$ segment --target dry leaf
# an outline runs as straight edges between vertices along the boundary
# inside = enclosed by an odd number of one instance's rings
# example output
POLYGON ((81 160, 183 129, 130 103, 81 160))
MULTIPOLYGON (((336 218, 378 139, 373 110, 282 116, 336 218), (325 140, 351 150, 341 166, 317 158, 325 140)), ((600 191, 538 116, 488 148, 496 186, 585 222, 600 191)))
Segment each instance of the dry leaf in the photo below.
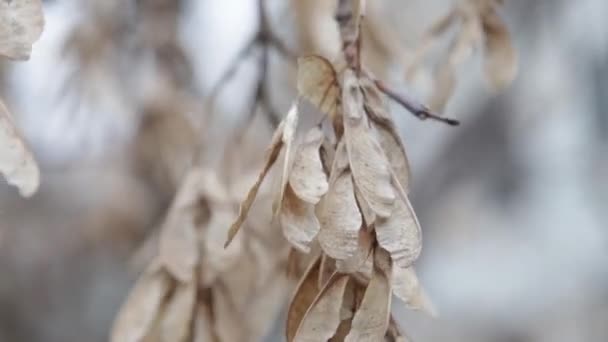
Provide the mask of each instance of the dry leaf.
POLYGON ((244 201, 241 203, 238 216, 234 223, 229 227, 228 236, 225 246, 226 248, 230 243, 239 230, 246 218, 263 180, 270 169, 277 159, 283 144, 282 140, 285 123, 283 120, 279 125, 274 133, 269 147, 267 151, 263 170, 262 170, 253 186, 249 191, 244 201))
POLYGON ((177 284, 169 301, 164 311, 161 322, 161 335, 163 341, 172 341, 179 342, 186 341, 190 334, 190 328, 193 317, 193 311, 195 306, 197 285, 194 281, 186 284, 177 284))
POLYGON ((317 296, 303 318, 294 337, 294 341, 299 342, 311 342, 326 341, 334 335, 341 321, 340 313, 346 287, 349 280, 349 276, 335 273, 329 280, 326 285, 317 296))
POLYGON ((202 170, 195 168, 188 173, 175 197, 161 231, 159 246, 160 263, 166 267, 175 278, 182 282, 188 282, 192 280, 194 269, 198 261, 199 256, 197 230, 195 226, 195 215, 196 205, 199 198, 202 170))
POLYGON ((413 267, 403 268, 397 266, 393 267, 392 283, 393 293, 410 308, 416 310, 420 310, 433 317, 437 315, 435 307, 421 285, 413 267))
POLYGON ((318 238, 320 244, 324 252, 331 257, 339 260, 348 258, 354 255, 358 249, 359 231, 362 225, 362 218, 357 205, 355 197, 352 178, 350 172, 345 171, 330 185, 330 189, 320 204, 319 217, 321 228, 318 238))
POLYGON ((111 342, 140 342, 150 331, 164 299, 169 290, 171 282, 169 275, 163 270, 158 268, 157 264, 153 263, 141 276, 127 298, 116 318, 113 327, 111 337, 111 342))
POLYGON ((312 204, 318 203, 323 195, 327 192, 328 188, 327 176, 324 171, 320 154, 320 148, 323 142, 323 133, 317 126, 307 133, 295 156, 289 176, 289 182, 295 194, 302 200, 312 204))
POLYGON ((389 322, 392 293, 391 292, 391 279, 392 267, 389 255, 384 251, 380 249, 376 249, 374 257, 375 263, 371 279, 366 289, 360 305, 353 318, 351 329, 344 342, 366 341, 373 342, 382 340, 386 333, 389 322))
POLYGON ((387 218, 378 218, 375 225, 376 237, 379 245, 389 252, 395 264, 403 268, 410 266, 418 257, 421 251, 422 245, 422 236, 420 226, 417 218, 406 195, 404 194, 395 202, 395 207, 391 216, 387 218))
POLYGON ((344 76, 343 102, 346 149, 348 153, 350 165, 356 185, 372 210, 379 216, 388 217, 391 213, 395 196, 391 182, 391 173, 389 163, 379 144, 371 133, 368 120, 364 110, 363 97, 355 75, 351 70, 346 70, 344 76))
POLYGON ((313 55, 298 58, 298 77, 297 86, 299 94, 308 100, 317 107, 320 111, 333 117, 338 106, 340 91, 336 73, 332 64, 325 58, 313 55))
POLYGON ((492 86, 496 89, 502 89, 513 81, 517 73, 517 53, 512 44, 509 32, 504 22, 494 8, 482 13, 481 19, 483 32, 485 37, 484 42, 484 69, 486 77, 492 86))
MULTIPOLYGON (((40 179, 40 174, 38 166, 27 146, 14 124, 10 114, 2 101, 0 99, 0 171, 4 176, 9 184, 17 186, 22 196, 28 197, 34 194, 38 188, 40 179)), ((0 3, 4 3, 3 0, 0 0, 0 3)))
POLYGON ((22 60, 26 60, 30 57, 32 46, 39 38, 42 32, 44 25, 44 18, 42 4, 40 0, 0 0, 0 54, 11 59, 22 60))

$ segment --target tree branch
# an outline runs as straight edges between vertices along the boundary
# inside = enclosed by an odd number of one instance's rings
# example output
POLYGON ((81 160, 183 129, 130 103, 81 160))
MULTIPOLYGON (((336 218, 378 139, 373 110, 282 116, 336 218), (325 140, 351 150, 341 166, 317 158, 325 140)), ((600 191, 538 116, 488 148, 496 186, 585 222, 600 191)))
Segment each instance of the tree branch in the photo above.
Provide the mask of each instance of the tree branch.
POLYGON ((421 120, 431 119, 440 122, 442 122, 451 126, 457 126, 461 123, 454 119, 442 117, 434 113, 427 107, 409 95, 405 94, 400 94, 390 88, 383 82, 379 80, 374 80, 375 83, 379 90, 385 94, 390 98, 401 105, 415 116, 421 120))

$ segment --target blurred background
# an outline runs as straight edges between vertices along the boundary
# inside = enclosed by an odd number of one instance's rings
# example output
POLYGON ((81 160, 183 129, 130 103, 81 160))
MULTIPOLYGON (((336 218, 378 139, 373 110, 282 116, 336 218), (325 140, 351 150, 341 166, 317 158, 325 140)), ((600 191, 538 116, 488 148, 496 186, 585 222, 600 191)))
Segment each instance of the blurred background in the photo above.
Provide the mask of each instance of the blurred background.
MULTIPOLYGON (((330 0, 266 0, 267 24, 261 25, 274 39, 259 40, 241 58, 237 58, 261 28, 257 0, 81 0, 45 1, 46 27, 27 63, 0 62, 0 96, 5 99, 42 167, 42 186, 32 199, 22 199, 16 190, 3 183, 0 190, 0 341, 106 341, 113 319, 138 273, 134 254, 161 219, 185 169, 193 158, 212 165, 220 163, 226 143, 245 134, 254 136, 246 162, 256 166, 273 127, 288 108, 295 95, 295 55, 316 52, 332 55, 339 48, 330 0), (237 69, 218 91, 213 88, 238 59, 237 69), (262 79, 263 96, 254 96, 262 79)), ((489 91, 482 75, 478 53, 458 68, 458 85, 444 113, 461 121, 458 128, 415 119, 398 106, 391 106, 406 145, 413 173, 411 200, 424 230, 424 249, 416 269, 441 315, 434 320, 395 304, 396 317, 413 341, 484 341, 489 342, 608 341, 608 43, 608 3, 604 0, 506 0, 503 13, 519 56, 519 72, 513 84, 499 92, 489 91)), ((368 45, 369 64, 376 74, 398 89, 407 89, 425 99, 430 77, 423 72, 416 82, 405 82, 402 55, 415 48, 425 30, 452 7, 451 0, 370 0, 369 22, 383 24, 368 45)), ((279 334, 268 337, 270 342, 283 339, 279 334)))

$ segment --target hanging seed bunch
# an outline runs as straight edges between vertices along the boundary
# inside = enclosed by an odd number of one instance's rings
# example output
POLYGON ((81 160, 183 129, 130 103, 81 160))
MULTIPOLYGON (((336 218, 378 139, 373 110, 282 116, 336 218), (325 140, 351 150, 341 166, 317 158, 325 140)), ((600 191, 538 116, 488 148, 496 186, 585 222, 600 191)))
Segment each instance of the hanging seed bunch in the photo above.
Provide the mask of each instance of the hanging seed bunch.
POLYGON ((294 104, 274 134, 262 172, 241 207, 239 215, 230 230, 227 246, 245 220, 259 187, 269 170, 283 152, 280 190, 274 205, 274 217, 280 223, 284 235, 296 251, 290 255, 294 257, 301 253, 311 253, 313 261, 301 276, 288 310, 286 336, 288 341, 393 341, 404 339, 391 318, 391 299, 394 294, 412 308, 433 312, 432 306, 420 285, 412 265, 421 252, 421 229, 407 195, 410 176, 405 150, 391 117, 385 107, 382 94, 386 89, 377 87, 378 81, 360 66, 360 49, 359 30, 362 14, 356 1, 353 9, 348 1, 341 1, 337 14, 342 36, 345 65, 341 70, 319 55, 299 58, 298 89, 301 97, 308 100, 327 116, 330 126, 329 132, 319 125, 308 130, 299 141, 296 137, 298 122, 298 102, 294 104))
POLYGON ((242 196, 238 183, 231 187, 225 187, 214 172, 195 168, 186 176, 163 223, 158 242, 158 251, 150 264, 140 277, 116 318, 112 333, 111 341, 234 341, 259 340, 267 334, 282 306, 287 287, 283 262, 286 258, 286 250, 281 236, 270 229, 269 219, 264 219, 263 211, 255 214, 256 219, 247 222, 247 233, 237 237, 228 249, 222 248, 228 225, 236 213, 236 199, 242 196))
MULTIPOLYGON (((12 60, 29 60, 33 44, 38 40, 42 33, 44 25, 44 18, 41 0, 0 0, 0 56, 12 60)), ((22 196, 29 197, 37 191, 40 181, 40 174, 38 166, 30 150, 18 129, 15 125, 11 113, 0 98, 0 172, 6 179, 8 183, 17 186, 22 196)))
POLYGON ((414 55, 406 73, 406 77, 411 80, 420 69, 432 50, 449 31, 456 30, 456 34, 449 45, 448 49, 437 66, 435 77, 434 93, 430 102, 433 109, 442 111, 453 92, 456 84, 456 70, 471 56, 473 51, 482 48, 484 64, 484 73, 490 85, 497 90, 504 88, 512 82, 517 72, 517 53, 512 43, 508 28, 499 12, 505 0, 459 0, 453 8, 443 17, 438 20, 426 33, 414 55))

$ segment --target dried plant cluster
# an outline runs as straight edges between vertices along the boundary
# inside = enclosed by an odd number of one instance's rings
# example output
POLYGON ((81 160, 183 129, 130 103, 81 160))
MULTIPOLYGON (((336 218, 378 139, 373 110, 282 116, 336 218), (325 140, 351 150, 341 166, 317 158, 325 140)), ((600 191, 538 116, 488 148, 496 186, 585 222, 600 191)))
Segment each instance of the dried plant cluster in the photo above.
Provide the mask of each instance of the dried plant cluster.
MULTIPOLYGON (((44 25, 44 17, 40 0, 0 0, 0 57, 5 57, 12 60, 29 60, 33 44, 40 38, 44 25)), ((39 185, 39 169, 33 156, 15 125, 11 115, 0 98, 0 171, 10 184, 17 186, 22 195, 28 197, 35 193, 39 185)))
MULTIPOLYGON (((229 231, 227 247, 245 220, 261 183, 282 152, 282 171, 279 194, 273 208, 274 217, 281 225, 284 235, 293 247, 291 264, 297 264, 301 253, 309 254, 310 264, 302 274, 289 306, 286 327, 287 341, 396 341, 404 339, 391 316, 391 301, 393 293, 411 308, 420 309, 432 314, 434 310, 419 282, 413 267, 422 247, 421 229, 408 197, 410 173, 405 149, 383 99, 384 94, 396 100, 422 119, 431 118, 453 124, 458 122, 436 116, 424 106, 398 96, 361 65, 361 23, 364 17, 365 1, 339 1, 336 15, 342 40, 343 59, 333 64, 319 55, 299 58, 298 81, 299 95, 314 104, 328 119, 329 125, 319 124, 306 132, 301 139, 295 139, 298 128, 298 100, 279 125, 272 139, 262 173, 242 204, 238 218, 229 231)), ((494 14, 494 2, 470 2, 453 10, 467 20, 481 20, 487 33, 488 17, 494 14)), ((503 61, 497 61, 495 36, 486 33, 490 66, 503 61)), ((490 77, 498 83, 504 83, 510 75, 494 75, 498 71, 490 70, 490 77)))
POLYGON ((300 258, 299 253, 311 253, 313 261, 301 275, 288 311, 286 335, 288 341, 369 341, 396 340, 402 337, 390 316, 391 300, 393 293, 411 307, 432 312, 432 306, 418 282, 413 265, 421 250, 421 230, 407 195, 410 176, 405 149, 383 102, 383 97, 372 76, 349 66, 338 73, 330 62, 317 55, 299 59, 298 88, 301 96, 312 102, 329 118, 332 130, 324 131, 322 125, 312 127, 297 143, 298 105, 294 105, 274 134, 263 171, 243 203, 237 220, 230 229, 228 245, 246 218, 262 180, 283 151, 280 192, 274 206, 274 215, 280 224, 284 234, 295 250, 290 256, 295 259, 300 258))
POLYGON ((115 321, 111 341, 234 341, 259 340, 267 334, 282 307, 287 288, 285 269, 286 247, 278 231, 273 231, 263 212, 256 212, 256 220, 248 221, 246 233, 239 236, 229 248, 223 249, 226 228, 236 213, 236 204, 243 192, 237 189, 239 182, 224 186, 217 174, 210 170, 196 168, 191 170, 185 178, 162 224, 157 251, 128 297, 115 321))
POLYGON ((512 43, 508 29, 498 12, 504 0, 462 0, 457 2, 451 10, 431 27, 422 39, 419 46, 411 58, 406 73, 406 78, 411 80, 422 67, 428 55, 449 32, 455 29, 456 33, 452 39, 435 72, 434 93, 430 102, 431 108, 440 111, 444 109, 456 86, 456 71, 472 54, 472 52, 482 47, 484 55, 484 73, 491 86, 496 89, 502 89, 512 82, 515 77, 517 69, 517 55, 512 43))
MULTIPOLYGON (((338 59, 316 55, 297 58, 297 98, 273 134, 260 172, 253 173, 240 159, 245 152, 239 147, 228 151, 221 166, 203 164, 206 145, 201 137, 203 128, 193 126, 187 115, 200 109, 211 111, 219 91, 254 47, 260 46, 259 73, 246 126, 259 106, 267 111, 271 122, 275 119, 266 87, 270 48, 277 50, 281 57, 294 62, 294 54, 272 33, 262 0, 258 4, 260 28, 210 93, 204 106, 198 104, 191 76, 191 65, 177 37, 180 1, 146 0, 133 3, 136 15, 113 16, 126 4, 119 1, 87 3, 92 20, 81 24, 67 40, 64 52, 81 66, 67 81, 65 92, 87 87, 119 74, 125 57, 149 61, 143 81, 120 85, 116 76, 114 92, 133 97, 134 111, 140 114, 140 129, 135 139, 135 161, 159 188, 159 196, 171 199, 156 232, 144 245, 144 269, 116 317, 111 335, 111 341, 257 341, 263 339, 275 324, 291 289, 285 327, 286 341, 407 341, 390 313, 393 295, 410 308, 434 315, 434 308, 416 275, 414 264, 422 250, 422 231, 409 199, 410 170, 405 148, 386 103, 387 96, 419 118, 457 126, 459 122, 431 111, 443 109, 455 86, 457 69, 477 46, 483 46, 486 75, 494 87, 503 87, 515 77, 517 58, 507 30, 497 11, 501 0, 459 0, 451 11, 431 28, 416 51, 408 59, 406 75, 410 79, 426 63, 429 52, 448 31, 457 31, 436 69, 435 93, 430 107, 393 89, 369 71, 362 50, 366 2, 362 0, 338 0, 335 16, 341 43, 338 59), (314 105, 324 116, 316 125, 305 126, 300 117, 304 100, 314 105), (274 192, 262 185, 277 164, 278 185, 274 192)), ((0 55, 13 59, 28 59, 32 45, 41 34, 43 20, 40 0, 0 0, 0 55)), ((6 107, 0 101, 0 171, 27 196, 38 187, 38 167, 15 127, 6 107)), ((399 45, 393 46, 377 17, 371 31, 377 41, 401 59, 408 53, 399 45)))

